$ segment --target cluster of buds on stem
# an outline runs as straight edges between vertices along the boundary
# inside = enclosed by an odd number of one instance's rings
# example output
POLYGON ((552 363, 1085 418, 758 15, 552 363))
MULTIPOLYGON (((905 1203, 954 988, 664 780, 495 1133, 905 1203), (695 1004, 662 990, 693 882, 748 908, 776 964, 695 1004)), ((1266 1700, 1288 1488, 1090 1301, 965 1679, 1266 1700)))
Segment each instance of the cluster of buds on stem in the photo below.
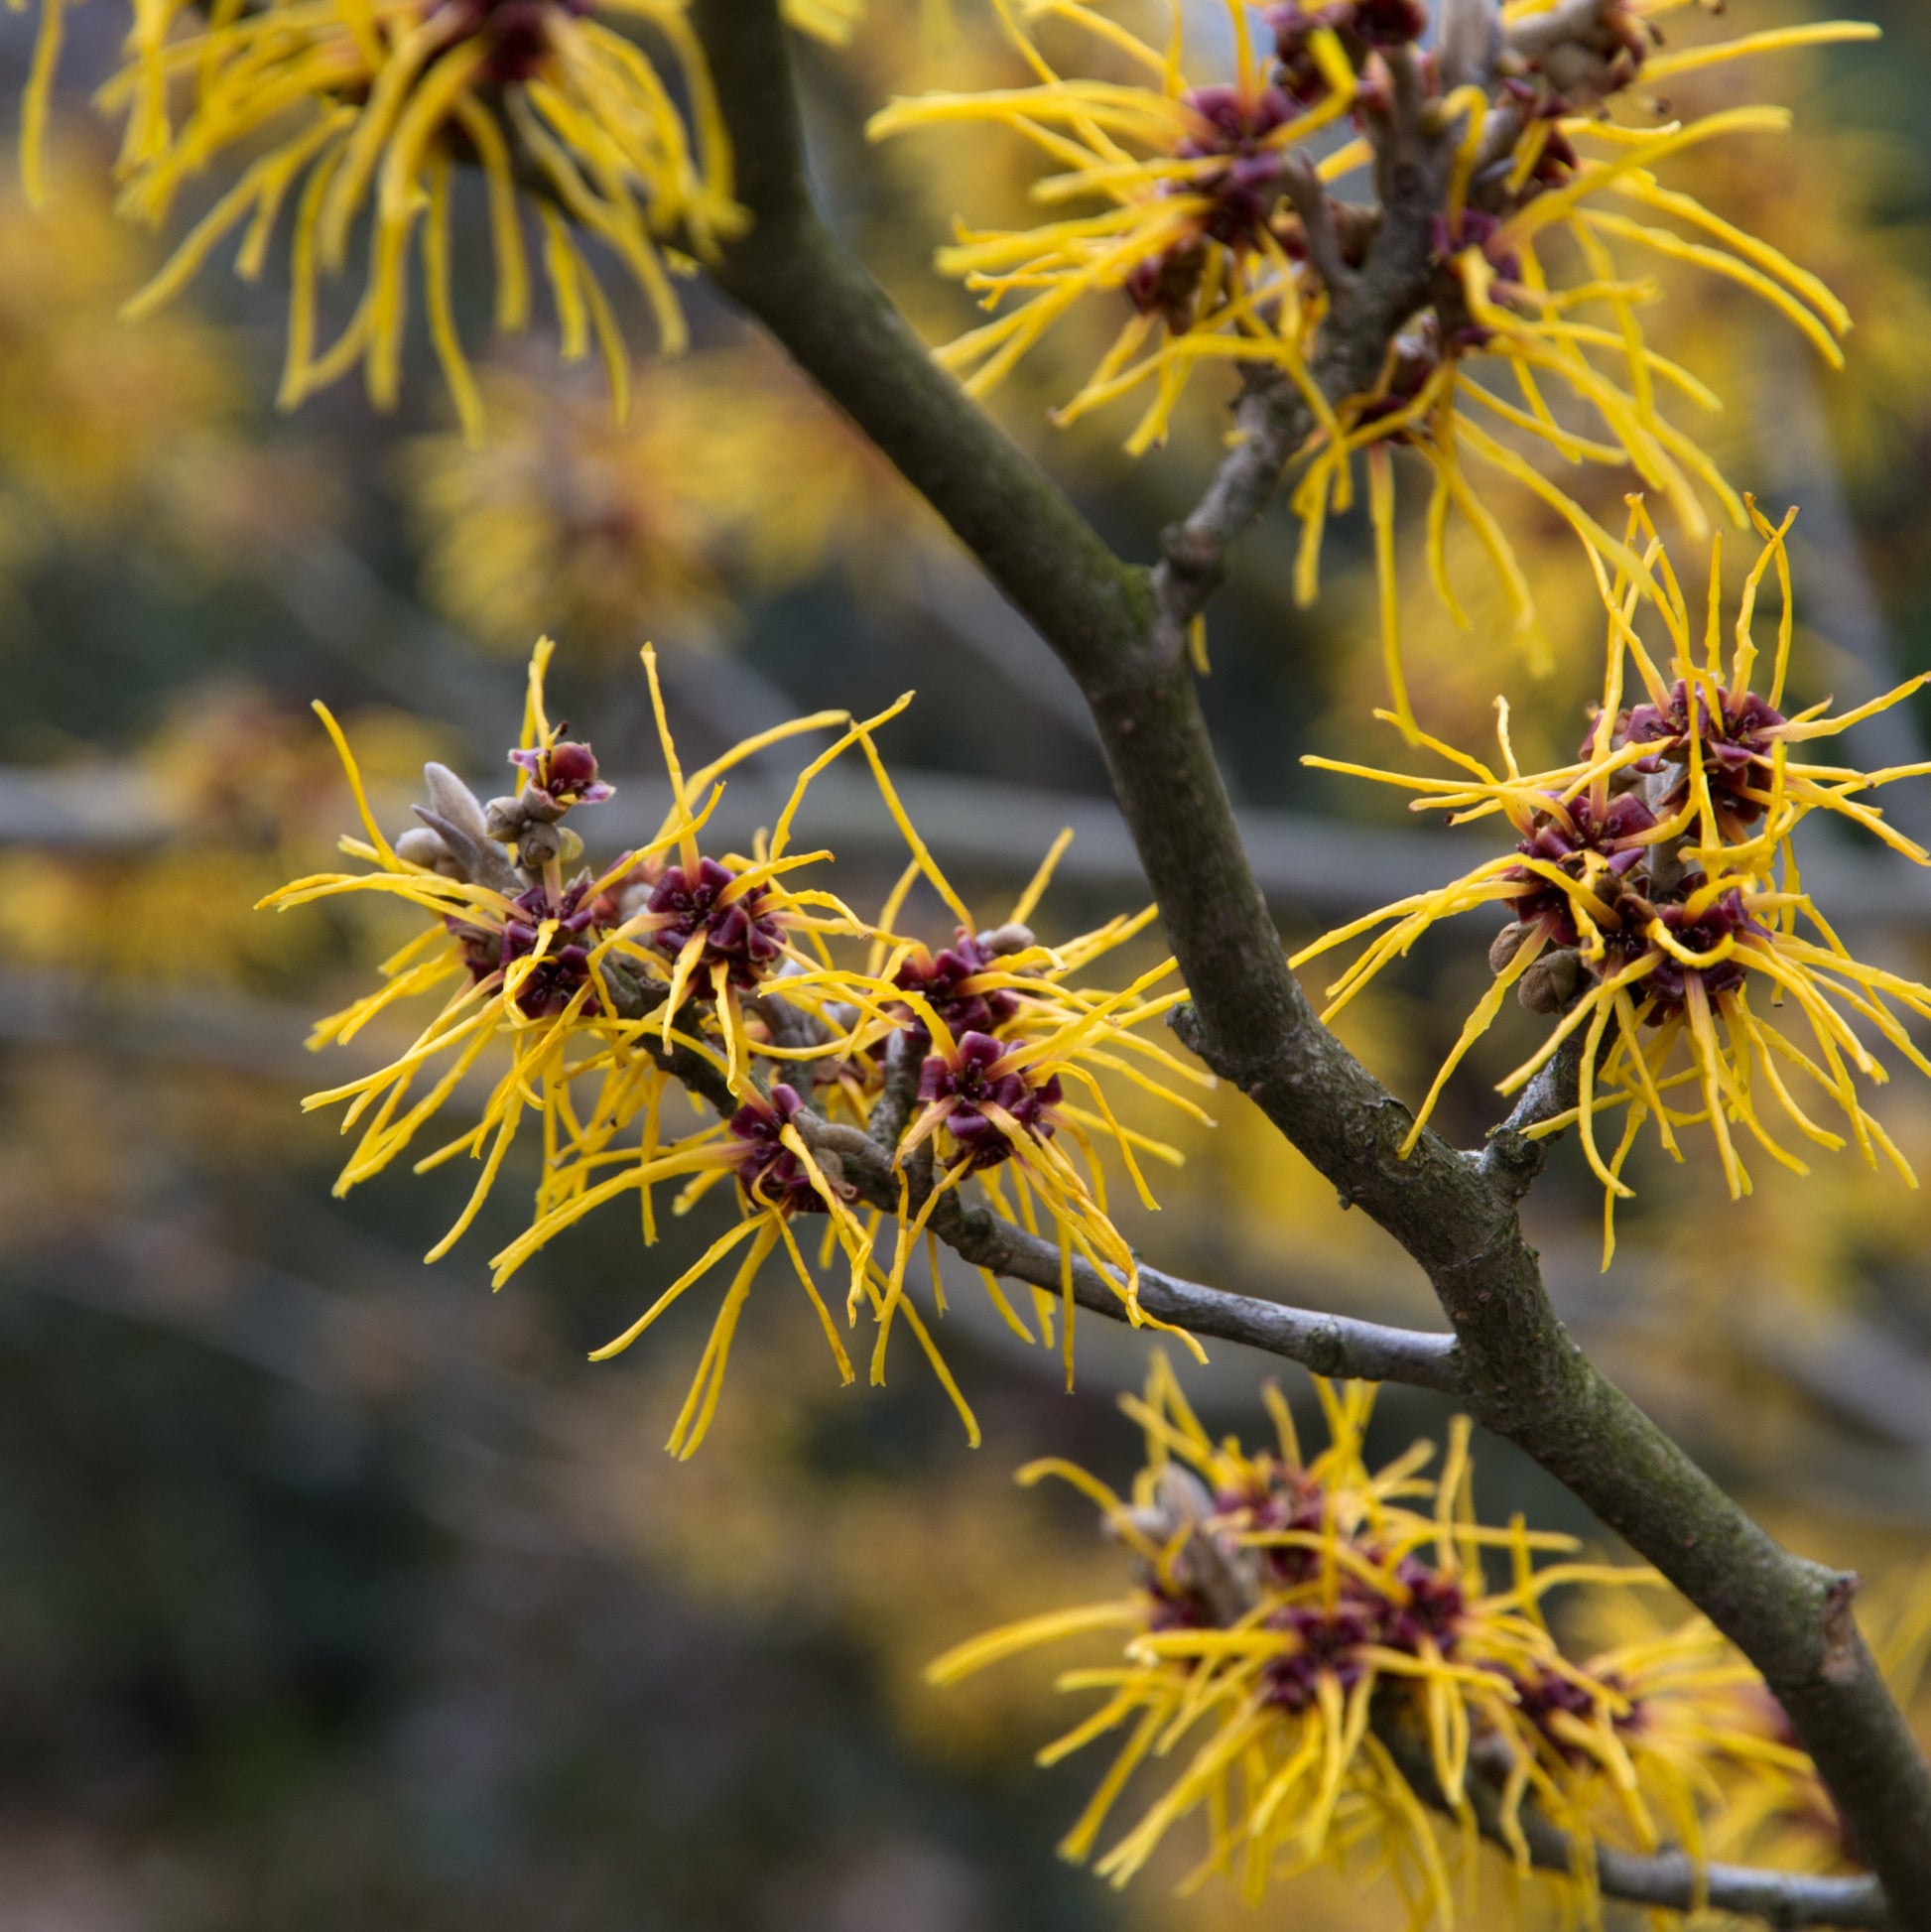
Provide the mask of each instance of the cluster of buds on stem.
MULTIPOLYGON (((520 790, 481 804, 453 773, 437 764, 426 769, 433 804, 415 808, 423 823, 399 835, 394 845, 397 858, 459 884, 479 886, 508 901, 498 917, 480 922, 453 912, 445 919, 474 982, 515 983, 509 998, 527 1019, 555 1018, 573 1009, 593 1016, 601 1010, 589 953, 598 936, 599 904, 587 869, 565 881, 564 871, 583 857, 583 840, 564 821, 575 808, 604 803, 615 789, 598 777, 597 761, 589 744, 565 738, 561 725, 546 741, 509 751, 508 761, 524 775, 520 790)), ((604 987, 616 987, 615 1006, 635 1006, 638 991, 631 975, 619 972, 604 987)))

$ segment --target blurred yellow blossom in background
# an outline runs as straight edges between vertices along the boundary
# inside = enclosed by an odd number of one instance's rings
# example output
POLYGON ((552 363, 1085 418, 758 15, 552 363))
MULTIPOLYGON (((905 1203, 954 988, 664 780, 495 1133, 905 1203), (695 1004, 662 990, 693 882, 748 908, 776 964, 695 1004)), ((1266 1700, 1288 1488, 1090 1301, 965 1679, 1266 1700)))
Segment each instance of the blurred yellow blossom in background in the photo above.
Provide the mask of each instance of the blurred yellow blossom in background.
POLYGON ((703 351, 641 372, 631 418, 616 423, 602 397, 505 366, 484 372, 493 435, 480 450, 455 435, 422 438, 401 454, 404 490, 427 551, 426 588, 439 607, 482 643, 522 652, 534 630, 556 629, 582 649, 633 648, 646 636, 663 635, 687 645, 731 632, 739 597, 771 596, 840 564, 862 587, 886 585, 926 529, 925 515, 875 453, 765 350, 743 347, 703 351))

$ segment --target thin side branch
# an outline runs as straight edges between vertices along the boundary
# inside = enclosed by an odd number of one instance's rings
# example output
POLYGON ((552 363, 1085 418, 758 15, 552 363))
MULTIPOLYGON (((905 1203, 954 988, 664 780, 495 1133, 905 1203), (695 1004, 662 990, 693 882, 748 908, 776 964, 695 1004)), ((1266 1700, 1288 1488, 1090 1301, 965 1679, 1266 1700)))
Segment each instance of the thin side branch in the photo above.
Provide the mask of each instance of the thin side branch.
MULTIPOLYGON (((1723 1864, 1699 1864, 1677 1849, 1642 1856, 1598 1844, 1588 1851, 1603 1895, 1628 1903, 1678 1912, 1712 1909, 1761 1917, 1777 1928, 1840 1927, 1881 1932, 1895 1923, 1877 1879, 1867 1876, 1819 1876, 1723 1864)), ((1426 1804, 1449 1814, 1426 1743, 1394 1724, 1376 1723, 1376 1732, 1408 1783, 1426 1804)), ((1577 1850, 1569 1834, 1527 1803, 1518 1812, 1517 1827, 1533 1868, 1563 1874, 1575 1870, 1577 1850)), ((1515 1851, 1502 1827, 1502 1800, 1496 1785, 1478 1773, 1468 1780, 1466 1796, 1483 1838, 1507 1851, 1515 1851)))
POLYGON ((1572 1035, 1526 1086, 1517 1104, 1506 1119, 1492 1130, 1480 1158, 1483 1176, 1519 1200, 1535 1181, 1547 1159, 1548 1139, 1529 1138, 1529 1129, 1568 1111, 1578 1104, 1582 1046, 1581 1034, 1572 1035))
MULTIPOLYGON (((1413 51, 1397 48, 1388 54, 1390 107, 1366 123, 1375 146, 1379 218, 1359 270, 1343 267, 1334 215, 1320 183, 1289 171, 1284 185, 1308 235, 1311 256, 1328 286, 1330 311, 1310 372, 1315 385, 1332 401, 1371 390, 1379 374, 1391 339, 1422 303, 1431 277, 1434 216, 1441 202, 1451 146, 1443 132, 1427 128, 1413 51)), ((1313 412, 1301 391, 1276 371, 1255 379, 1234 410, 1235 445, 1194 512, 1162 538, 1165 560, 1153 577, 1164 647, 1177 654, 1190 626, 1219 586, 1232 546, 1267 510, 1286 464, 1305 447, 1314 428, 1313 412)))
POLYGON ((1309 260, 1326 287, 1332 303, 1345 311, 1347 305, 1357 299, 1358 281, 1352 267, 1346 262, 1333 207, 1313 162, 1300 150, 1290 150, 1282 165, 1282 182, 1289 199, 1300 219, 1309 260))
MULTIPOLYGON (((1400 1329, 1229 1293, 1141 1266, 1137 1296, 1146 1315, 1202 1337, 1234 1342, 1292 1360, 1323 1376, 1389 1381, 1448 1392, 1458 1389, 1454 1339, 1447 1335, 1400 1329)), ((930 1224, 940 1239, 972 1266, 1058 1294, 1064 1286, 1059 1245, 1007 1223, 983 1208, 965 1206, 954 1194, 937 1207, 930 1224)), ((894 1213, 900 1201, 892 1154, 871 1135, 801 1113, 798 1123, 816 1149, 837 1154, 841 1176, 870 1204, 894 1213)), ((1074 1254, 1067 1264, 1075 1301, 1083 1308, 1120 1322, 1130 1319, 1120 1281, 1074 1254)))

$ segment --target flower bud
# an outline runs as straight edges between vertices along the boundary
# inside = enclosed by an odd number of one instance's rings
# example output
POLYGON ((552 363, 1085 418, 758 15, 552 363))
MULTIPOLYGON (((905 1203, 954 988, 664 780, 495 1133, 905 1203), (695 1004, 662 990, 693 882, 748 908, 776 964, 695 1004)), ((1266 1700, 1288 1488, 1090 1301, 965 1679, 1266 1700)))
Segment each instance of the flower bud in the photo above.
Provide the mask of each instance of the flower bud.
POLYGON ((526 872, 541 871, 548 863, 561 859, 565 834, 556 825, 539 820, 526 825, 518 842, 518 862, 526 872))
POLYGON ((434 811, 479 844, 486 838, 487 833, 481 806, 467 785, 445 765, 432 761, 424 766, 424 776, 434 811))
POLYGON ((423 826, 403 831, 394 841, 394 848, 400 857, 411 863, 423 866, 446 878, 461 882, 472 881, 472 855, 451 847, 451 841, 432 827, 423 826))
POLYGON ((558 794, 582 790, 594 782, 597 776, 597 762, 586 742, 563 741, 551 746, 548 763, 547 789, 558 794))
POLYGON ((529 774, 531 782, 522 796, 525 808, 532 816, 553 822, 560 819, 576 805, 601 803, 613 795, 613 787, 597 778, 597 762, 588 743, 562 738, 551 745, 511 750, 509 760, 529 774))
POLYGON ((1554 1016, 1565 1011, 1583 985, 1587 972, 1579 955, 1571 949, 1559 949, 1542 955, 1524 971, 1516 987, 1518 1002, 1531 1013, 1554 1016))
POLYGON ((1030 927, 1018 922, 1010 922, 996 928, 976 934, 976 943, 990 956, 1003 956, 1025 952, 1038 944, 1036 936, 1030 927))
POLYGON ((506 844, 516 843, 531 816, 522 798, 513 796, 501 796, 489 801, 484 812, 486 830, 490 837, 506 844))
POLYGON ((1525 937, 1525 929, 1519 922, 1511 921, 1501 929, 1489 947, 1487 961, 1491 973, 1498 975, 1512 963, 1525 937))
POLYGON ((439 869, 441 863, 453 857, 448 846, 437 833, 426 827, 414 827, 400 833, 393 842, 397 855, 408 863, 431 869, 439 869))

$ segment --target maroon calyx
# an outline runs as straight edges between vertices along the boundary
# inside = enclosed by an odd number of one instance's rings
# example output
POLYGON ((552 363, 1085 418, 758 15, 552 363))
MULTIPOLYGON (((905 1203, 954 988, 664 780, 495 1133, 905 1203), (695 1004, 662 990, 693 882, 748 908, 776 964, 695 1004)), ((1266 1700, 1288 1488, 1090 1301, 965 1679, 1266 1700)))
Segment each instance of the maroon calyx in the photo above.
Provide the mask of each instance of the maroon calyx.
POLYGON ((1675 682, 1666 706, 1645 704, 1631 708, 1617 718, 1617 743, 1654 746, 1654 750, 1633 767, 1646 775, 1660 771, 1667 762, 1685 767, 1663 803, 1666 809, 1678 807, 1688 798, 1688 760, 1691 736, 1701 738, 1703 766, 1713 801, 1731 831, 1744 830, 1762 817, 1763 803, 1747 795, 1771 760, 1774 730, 1788 720, 1754 693, 1734 694, 1718 686, 1714 705, 1700 692, 1692 727, 1690 695, 1685 680, 1675 682))
POLYGON ((1388 1599, 1384 1612, 1381 1641, 1389 1647, 1419 1653, 1426 1641, 1445 1653, 1452 1647, 1468 1603, 1459 1582, 1411 1556, 1400 1561, 1395 1574, 1408 1593, 1406 1603, 1388 1599))
POLYGON ((1306 6, 1289 1, 1266 9, 1262 17, 1274 35, 1279 84, 1305 105, 1313 106, 1330 93, 1328 81, 1314 58, 1310 43, 1314 33, 1321 29, 1333 30, 1356 60, 1368 50, 1412 44, 1421 38, 1428 26, 1428 10, 1421 0, 1329 0, 1329 4, 1306 6))
POLYGON ((1360 1650, 1379 1641, 1380 1606, 1364 1598, 1343 1597, 1332 1610, 1317 1604, 1289 1606, 1271 1615, 1266 1626, 1298 1638, 1298 1647, 1268 1663, 1264 1675, 1269 1700, 1296 1714, 1316 1703, 1320 1678, 1330 1675, 1346 1694, 1353 1688, 1368 1668, 1360 1650))
POLYGON ((1705 966, 1689 966, 1653 942, 1646 929, 1658 918, 1683 949, 1699 954, 1714 952, 1726 939, 1747 935, 1769 936, 1769 929, 1745 907, 1740 889, 1732 887, 1693 918, 1688 903, 1709 883, 1704 872, 1690 868, 1672 885, 1668 903, 1652 903, 1631 890, 1621 902, 1622 925, 1606 936, 1606 956, 1594 968, 1604 978, 1648 954, 1654 962, 1637 990, 1649 1003, 1646 1024, 1656 1027, 1682 1011, 1689 983, 1696 980, 1711 1003, 1744 984, 1746 965, 1734 955, 1705 966))
MULTIPOLYGON (((1278 1464, 1268 1464, 1263 1479, 1247 1491, 1223 1490, 1216 1495, 1217 1516, 1238 1534, 1261 1534, 1284 1531, 1318 1533, 1325 1519, 1326 1503, 1323 1487, 1303 1471, 1278 1464)), ((1254 1545, 1271 1580, 1288 1587, 1308 1582, 1319 1572, 1319 1552, 1301 1545, 1254 1545)))
MULTIPOLYGON (((1569 181, 1580 164, 1579 152, 1558 124, 1547 127, 1538 156, 1514 204, 1518 206, 1540 193, 1569 181)), ((1504 79, 1501 89, 1526 122, 1558 122, 1570 112, 1566 103, 1518 75, 1504 79)))
POLYGON ((583 18, 591 12, 593 0, 438 0, 429 16, 451 18, 451 43, 480 37, 488 48, 484 76, 497 85, 519 84, 534 78, 551 52, 551 27, 557 18, 583 18))
POLYGON ((601 803, 614 795, 614 787, 598 779, 598 763, 588 743, 562 739, 550 745, 513 749, 508 753, 509 761, 530 775, 524 801, 544 808, 547 814, 557 818, 579 805, 601 803))
MULTIPOLYGON (((1693 920, 1686 904, 1664 905, 1657 912, 1674 939, 1688 951, 1710 953, 1726 939, 1744 933, 1767 934, 1767 929, 1745 909, 1739 889, 1731 888, 1693 920)), ((1734 956, 1704 968, 1686 966, 1673 955, 1664 952, 1642 985, 1644 992, 1656 1001, 1652 1019, 1667 1018, 1681 1007, 1690 978, 1697 978, 1711 1002, 1743 984, 1746 967, 1734 956)), ((1702 873, 1686 873, 1682 883, 1686 895, 1695 893, 1706 882, 1702 873)))
POLYGON ((791 1086, 780 1083, 772 1087, 768 1104, 753 1099, 738 1107, 729 1120, 729 1135, 738 1154, 734 1169, 744 1197, 755 1206, 779 1209, 787 1215, 830 1212, 827 1204, 817 1190, 803 1160, 781 1140, 782 1131, 805 1107, 805 1101, 791 1086))
POLYGON ((1135 308, 1141 315, 1158 315, 1174 334, 1184 334, 1192 327, 1196 301, 1206 266, 1206 245, 1201 239, 1189 239, 1166 249, 1158 255, 1136 264, 1125 279, 1124 288, 1135 308))
MULTIPOLYGON (((1431 216, 1431 240, 1435 256, 1444 261, 1472 247, 1480 249, 1500 284, 1519 284, 1523 273, 1520 256, 1500 240, 1501 218, 1480 208, 1465 207, 1453 222, 1442 212, 1431 216)), ((1485 341, 1487 331, 1480 332, 1485 341)))
POLYGON ((1428 10, 1421 0, 1355 0, 1345 29, 1369 46, 1384 47, 1411 44, 1422 37, 1428 27, 1428 10))
POLYGON ((1153 1632, 1214 1627, 1215 1619, 1212 1609, 1200 1593, 1184 1585, 1174 1585, 1157 1579, 1148 1581, 1144 1587, 1147 1600, 1147 1628, 1153 1632))
MULTIPOLYGON (((933 956, 919 952, 904 962, 893 976, 895 986, 922 995, 956 1037, 968 1033, 988 1034, 1019 1012, 1019 997, 1006 988, 963 991, 965 981, 997 967, 998 957, 964 927, 960 927, 954 945, 933 956)), ((915 1008, 899 1007, 908 1037, 920 1052, 929 1047, 930 1032, 915 1008)))
POLYGON ((1057 1123, 1051 1111, 1062 1099, 1061 1084, 1056 1074, 1035 1087, 1017 1067, 995 1074, 991 1070, 1008 1052, 1002 1043, 981 1032, 968 1032, 959 1041, 956 1065, 937 1053, 926 1057, 921 1070, 918 1097, 922 1103, 955 1100, 944 1122, 954 1141, 967 1152, 973 1172, 995 1166, 1010 1158, 1016 1149, 1004 1130, 983 1110, 989 1106, 1000 1108, 1025 1132, 1041 1142, 1052 1137, 1057 1123))
POLYGON ((447 929, 458 942, 464 966, 470 974, 472 983, 478 983, 499 971, 502 966, 503 942, 501 934, 493 930, 469 924, 453 917, 446 917, 444 922, 447 929))
POLYGON ((741 992, 753 991, 784 952, 783 926, 769 909, 770 895, 763 886, 755 886, 722 904, 721 896, 738 875, 708 857, 700 859, 694 876, 680 866, 668 866, 649 893, 648 911, 667 918, 652 936, 652 944, 675 960, 700 932, 705 938, 694 979, 708 985, 712 967, 723 965, 729 985, 741 992))
MULTIPOLYGON (((520 916, 505 923, 499 959, 503 968, 534 954, 544 924, 553 919, 558 923, 540 959, 524 978, 514 999, 518 1009, 532 1019, 558 1016, 591 977, 588 952, 581 939, 595 925, 591 907, 583 903, 589 882, 587 875, 569 886, 559 901, 553 903, 544 884, 534 885, 514 902, 520 916)), ((600 1012, 594 989, 583 1000, 579 1010, 589 1016, 600 1012)))
MULTIPOLYGON (((1613 880, 1634 882, 1651 849, 1638 838, 1658 823, 1647 805, 1632 792, 1615 795, 1599 816, 1586 793, 1540 816, 1535 831, 1518 842, 1518 853, 1554 866, 1581 883, 1588 875, 1587 854, 1599 854, 1613 880)), ((1554 946, 1576 946, 1582 941, 1568 893, 1541 874, 1521 865, 1503 876, 1526 883, 1529 889, 1509 902, 1515 918, 1524 926, 1539 926, 1554 946)))
MULTIPOLYGON (((1490 1664, 1514 1689, 1518 1707, 1558 1755, 1574 1765, 1594 1764, 1594 1755, 1563 1734, 1554 1721, 1560 1716, 1587 1723, 1598 1713, 1598 1697, 1593 1691, 1558 1672, 1537 1669, 1518 1673, 1490 1664)), ((1626 1709, 1609 1717, 1613 1729, 1626 1734, 1640 1730, 1644 1719, 1640 1700, 1628 1699, 1626 1709)), ((1626 1689, 1619 1675, 1609 1671, 1599 1680, 1608 1690, 1621 1697, 1626 1689)))
POLYGON ((1280 196, 1285 154, 1264 144, 1265 138, 1298 116, 1302 108, 1286 91, 1272 85, 1250 95, 1231 85, 1220 84, 1191 89, 1180 97, 1196 118, 1194 130, 1181 139, 1173 152, 1181 160, 1218 159, 1219 166, 1162 185, 1163 194, 1202 196, 1208 201, 1198 231, 1138 265, 1126 276, 1125 291, 1141 314, 1160 316, 1174 332, 1183 333, 1193 324, 1195 302, 1206 265, 1206 242, 1211 238, 1240 254, 1258 245, 1280 196))
POLYGON ((1239 252, 1256 244, 1278 196, 1284 162, 1282 150, 1263 146, 1264 139, 1298 116, 1301 108, 1283 90, 1269 86, 1252 97, 1227 84, 1197 87, 1182 95, 1182 102, 1199 116, 1200 129, 1177 144, 1176 155, 1185 160, 1220 158, 1222 165, 1187 182, 1184 192, 1208 195, 1213 203, 1204 221, 1207 234, 1239 252))
MULTIPOLYGON (((1266 1674, 1270 1699, 1293 1712, 1304 1710, 1316 1700, 1318 1678, 1330 1673, 1346 1693, 1359 1680, 1367 1665, 1359 1653, 1365 1645, 1419 1656, 1430 1647, 1445 1657, 1452 1652, 1468 1603, 1459 1582, 1413 1556, 1402 1559, 1394 1572, 1400 1591, 1386 1593, 1351 1579, 1333 1609, 1317 1604, 1290 1606, 1269 1618, 1269 1627, 1293 1633, 1301 1647, 1269 1664, 1266 1674)), ((1304 1554, 1319 1563, 1314 1551, 1304 1554)))
MULTIPOLYGON (((1394 1650, 1416 1657, 1454 1654, 1468 1610, 1468 1598, 1458 1578, 1414 1554, 1399 1559, 1386 1583, 1350 1571, 1339 1576, 1336 1600, 1283 1604, 1269 1614, 1264 1627, 1290 1637, 1290 1646, 1264 1666, 1261 1682, 1268 1701, 1297 1714, 1317 1703, 1322 1678, 1332 1678, 1347 1695, 1372 1668, 1366 1650, 1394 1650)), ((1224 1557, 1231 1546, 1260 1559, 1268 1585, 1302 1595, 1323 1576, 1322 1548, 1248 1541, 1270 1533, 1304 1532, 1317 1537, 1329 1520, 1331 1498, 1320 1481, 1304 1470, 1263 1456, 1234 1483, 1214 1493, 1214 1515, 1194 1533, 1216 1539, 1224 1557)), ((1170 1579, 1149 1584, 1151 1628, 1190 1627, 1217 1622, 1210 1603, 1187 1586, 1182 1565, 1178 1591, 1170 1579)), ((1371 1564, 1385 1564, 1387 1552, 1355 1538, 1352 1545, 1371 1564)))
MULTIPOLYGON (((1413 403, 1442 364, 1441 326, 1432 310, 1419 317, 1413 325, 1396 335, 1390 345, 1380 389, 1359 409, 1358 424, 1376 423, 1406 408, 1413 403)), ((1420 425, 1412 425, 1392 435, 1388 440, 1406 443, 1418 440, 1420 425)))

